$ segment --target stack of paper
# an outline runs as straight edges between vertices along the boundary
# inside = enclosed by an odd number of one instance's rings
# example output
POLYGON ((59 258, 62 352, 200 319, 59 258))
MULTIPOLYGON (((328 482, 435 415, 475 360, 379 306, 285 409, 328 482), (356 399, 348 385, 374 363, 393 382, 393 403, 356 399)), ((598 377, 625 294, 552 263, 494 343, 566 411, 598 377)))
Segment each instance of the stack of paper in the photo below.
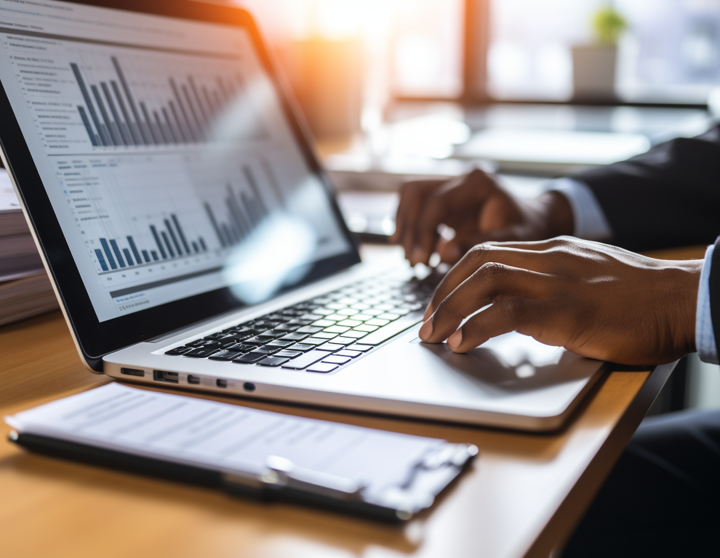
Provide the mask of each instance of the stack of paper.
POLYGON ((0 168, 0 325, 9 323, 55 309, 58 305, 45 271, 6 171, 0 168))

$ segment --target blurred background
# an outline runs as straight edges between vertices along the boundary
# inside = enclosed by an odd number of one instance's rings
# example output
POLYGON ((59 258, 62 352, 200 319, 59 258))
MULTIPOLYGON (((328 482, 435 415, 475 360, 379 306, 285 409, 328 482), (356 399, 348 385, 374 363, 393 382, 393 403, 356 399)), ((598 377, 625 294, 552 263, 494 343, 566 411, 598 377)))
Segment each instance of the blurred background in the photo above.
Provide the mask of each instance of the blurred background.
MULTIPOLYGON (((720 114, 720 0, 358 0, 225 0, 252 12, 284 71, 314 135, 319 154, 329 170, 350 228, 367 240, 380 241, 393 232, 398 187, 406 180, 419 177, 452 177, 476 166, 498 173, 505 185, 519 196, 533 196, 541 192, 548 180, 576 169, 624 159, 674 137, 698 135, 712 125, 720 114)), ((720 407, 720 370, 691 357, 680 367, 655 405, 653 413, 692 407, 720 407)))

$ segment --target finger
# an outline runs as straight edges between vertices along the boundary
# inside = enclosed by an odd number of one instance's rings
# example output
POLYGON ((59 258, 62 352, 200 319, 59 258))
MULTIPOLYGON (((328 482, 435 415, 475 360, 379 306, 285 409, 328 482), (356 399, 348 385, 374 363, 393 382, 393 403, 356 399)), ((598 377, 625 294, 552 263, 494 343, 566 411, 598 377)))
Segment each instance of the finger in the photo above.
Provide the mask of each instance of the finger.
POLYGON ((439 238, 438 227, 441 223, 446 222, 450 214, 468 206, 475 207, 479 212, 487 199, 499 190, 499 186, 483 172, 479 170, 475 170, 467 175, 449 182, 442 187, 440 192, 431 197, 425 205, 417 222, 415 235, 416 245, 411 261, 428 263, 439 238))
POLYGON ((431 319, 422 326, 419 335, 422 340, 428 342, 440 342, 448 338, 460 325, 462 321, 498 298, 519 297, 542 300, 549 297, 555 278, 550 275, 491 262, 483 265, 439 304, 431 319))
POLYGON ((522 298, 507 298, 493 304, 477 314, 470 319, 448 339, 448 345, 455 353, 464 353, 484 343, 494 337, 514 331, 537 338, 544 338, 543 334, 549 319, 548 302, 522 298))
MULTIPOLYGON (((458 263, 461 257, 476 245, 489 242, 497 243, 517 240, 521 237, 517 227, 511 227, 485 233, 479 233, 474 227, 470 230, 462 230, 456 231, 455 237, 450 240, 440 240, 436 248, 442 262, 452 264, 458 263)), ((515 244, 520 247, 520 242, 515 244)))
POLYGON ((409 258, 414 242, 414 234, 415 224, 426 199, 430 192, 442 185, 443 181, 437 180, 432 181, 427 181, 407 183, 403 186, 402 190, 401 197, 396 216, 396 231, 394 237, 394 241, 400 244, 404 247, 406 255, 409 258))
POLYGON ((549 266, 547 255, 539 251, 526 250, 521 248, 506 247, 502 244, 488 244, 484 243, 475 246, 469 251, 462 258, 446 275, 439 284, 425 313, 425 321, 430 317, 440 302, 483 265, 491 261, 511 266, 540 272, 544 272, 549 266))
POLYGON ((523 241, 522 237, 502 239, 503 238, 486 240, 494 246, 505 248, 511 248, 535 251, 544 251, 572 244, 585 244, 589 241, 567 236, 554 237, 554 238, 530 241, 523 241))

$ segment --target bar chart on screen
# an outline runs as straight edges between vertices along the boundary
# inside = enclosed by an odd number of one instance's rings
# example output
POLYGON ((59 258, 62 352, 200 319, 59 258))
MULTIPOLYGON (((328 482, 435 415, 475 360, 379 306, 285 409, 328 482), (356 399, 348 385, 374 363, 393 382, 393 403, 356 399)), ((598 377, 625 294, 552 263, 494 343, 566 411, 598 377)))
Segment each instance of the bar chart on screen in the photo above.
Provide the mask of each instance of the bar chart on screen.
POLYGON ((254 83, 244 68, 242 58, 223 54, 116 45, 111 46, 98 42, 13 30, 12 34, 2 34, 2 39, 18 81, 22 85, 30 112, 49 154, 59 154, 176 148, 180 146, 226 142, 255 142, 266 137, 267 133, 257 111, 251 109, 254 83), (228 120, 236 124, 231 135, 217 133, 228 120))
POLYGON ((236 172, 229 173, 227 168, 203 157, 186 160, 176 157, 158 156, 122 156, 87 159, 59 158, 54 162, 65 197, 99 275, 117 284, 117 271, 131 271, 133 276, 197 264, 208 265, 222 261, 226 251, 251 238, 253 233, 281 202, 278 191, 274 193, 266 165, 256 161, 241 161, 235 165, 236 172), (158 183, 172 187, 157 188, 158 183))

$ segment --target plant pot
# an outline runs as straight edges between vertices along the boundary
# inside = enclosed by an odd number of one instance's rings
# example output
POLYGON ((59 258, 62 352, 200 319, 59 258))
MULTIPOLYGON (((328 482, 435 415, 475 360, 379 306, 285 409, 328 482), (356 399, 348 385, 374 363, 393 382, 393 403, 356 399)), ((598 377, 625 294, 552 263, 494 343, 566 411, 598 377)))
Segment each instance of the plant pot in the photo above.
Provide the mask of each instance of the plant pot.
POLYGON ((616 98, 615 85, 615 79, 617 60, 617 45, 577 45, 572 47, 573 83, 574 99, 578 100, 599 101, 611 101, 616 98))

